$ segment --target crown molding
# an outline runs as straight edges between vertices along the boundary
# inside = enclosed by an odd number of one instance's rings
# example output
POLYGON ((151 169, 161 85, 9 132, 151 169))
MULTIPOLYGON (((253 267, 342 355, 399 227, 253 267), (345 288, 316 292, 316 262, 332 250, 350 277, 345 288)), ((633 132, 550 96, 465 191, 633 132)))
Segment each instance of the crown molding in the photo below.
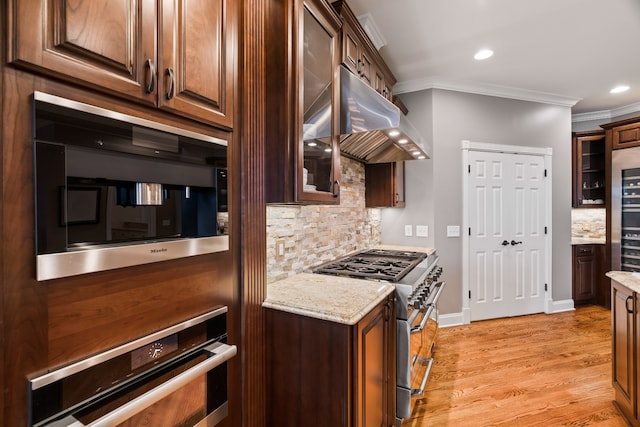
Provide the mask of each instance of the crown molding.
POLYGON ((573 107, 582 98, 571 97, 548 93, 497 85, 459 82, 441 81, 427 78, 401 82, 393 86, 393 94, 399 94, 430 89, 440 89, 484 95, 549 104, 569 107, 573 107))
POLYGON ((370 13, 366 13, 357 17, 358 20, 373 44, 379 52, 380 48, 387 45, 387 42, 382 33, 379 29, 373 18, 370 13))
POLYGON ((610 110, 604 110, 592 112, 573 114, 572 117, 572 123, 600 120, 608 120, 617 117, 638 112, 640 112, 640 102, 636 103, 614 109, 610 110))

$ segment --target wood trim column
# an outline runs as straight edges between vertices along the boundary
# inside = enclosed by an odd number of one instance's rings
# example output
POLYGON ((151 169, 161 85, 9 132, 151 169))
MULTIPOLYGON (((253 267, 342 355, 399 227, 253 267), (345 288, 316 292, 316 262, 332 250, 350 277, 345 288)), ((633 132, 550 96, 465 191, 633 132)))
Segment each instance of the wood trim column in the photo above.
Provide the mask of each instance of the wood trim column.
POLYGON ((265 163, 266 71, 265 60, 266 53, 265 34, 268 0, 246 0, 241 2, 239 54, 239 110, 240 123, 238 127, 239 143, 241 154, 241 218, 240 223, 241 245, 241 259, 242 353, 243 376, 242 381, 243 416, 242 425, 248 427, 264 427, 266 416, 265 322, 261 305, 266 295, 266 214, 264 173, 265 163))

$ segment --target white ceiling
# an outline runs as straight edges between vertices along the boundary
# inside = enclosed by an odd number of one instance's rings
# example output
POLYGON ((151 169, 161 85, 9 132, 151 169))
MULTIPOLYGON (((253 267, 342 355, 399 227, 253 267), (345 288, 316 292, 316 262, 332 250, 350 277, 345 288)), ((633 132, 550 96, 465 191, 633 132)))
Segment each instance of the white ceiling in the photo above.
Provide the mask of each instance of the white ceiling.
POLYGON ((359 19, 372 18, 374 33, 378 30, 384 44, 379 51, 398 80, 393 93, 401 93, 430 88, 440 88, 573 106, 572 113, 612 113, 617 115, 640 111, 640 0, 346 0, 359 19), (491 48, 495 53, 489 60, 474 61, 473 54, 481 48, 491 48), (619 84, 630 85, 631 90, 613 96, 608 90, 619 84))

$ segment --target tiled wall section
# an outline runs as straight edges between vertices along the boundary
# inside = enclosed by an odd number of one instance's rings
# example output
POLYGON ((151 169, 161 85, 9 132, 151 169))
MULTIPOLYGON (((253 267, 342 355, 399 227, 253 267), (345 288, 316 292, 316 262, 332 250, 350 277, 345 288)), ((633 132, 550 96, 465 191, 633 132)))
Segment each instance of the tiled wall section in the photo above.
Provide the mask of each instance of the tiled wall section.
POLYGON ((337 206, 267 206, 267 278, 269 283, 304 271, 317 265, 353 251, 365 249, 380 243, 380 210, 365 208, 365 187, 364 164, 342 157, 341 196, 341 204, 337 206), (276 259, 276 244, 279 240, 284 242, 285 250, 283 260, 276 259))
POLYGON ((572 209, 572 237, 605 238, 606 232, 606 209, 572 209))

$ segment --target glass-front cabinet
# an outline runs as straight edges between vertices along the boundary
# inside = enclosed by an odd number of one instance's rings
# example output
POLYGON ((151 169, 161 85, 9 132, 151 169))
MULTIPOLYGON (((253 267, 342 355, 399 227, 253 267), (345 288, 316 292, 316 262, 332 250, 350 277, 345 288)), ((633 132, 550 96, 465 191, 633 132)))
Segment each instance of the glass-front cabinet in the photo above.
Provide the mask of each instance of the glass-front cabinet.
POLYGON ((338 204, 340 192, 340 157, 338 141, 339 97, 339 31, 341 24, 340 18, 327 2, 320 0, 290 0, 271 8, 268 31, 270 52, 267 57, 268 84, 266 90, 269 113, 266 125, 266 198, 268 203, 338 204))

